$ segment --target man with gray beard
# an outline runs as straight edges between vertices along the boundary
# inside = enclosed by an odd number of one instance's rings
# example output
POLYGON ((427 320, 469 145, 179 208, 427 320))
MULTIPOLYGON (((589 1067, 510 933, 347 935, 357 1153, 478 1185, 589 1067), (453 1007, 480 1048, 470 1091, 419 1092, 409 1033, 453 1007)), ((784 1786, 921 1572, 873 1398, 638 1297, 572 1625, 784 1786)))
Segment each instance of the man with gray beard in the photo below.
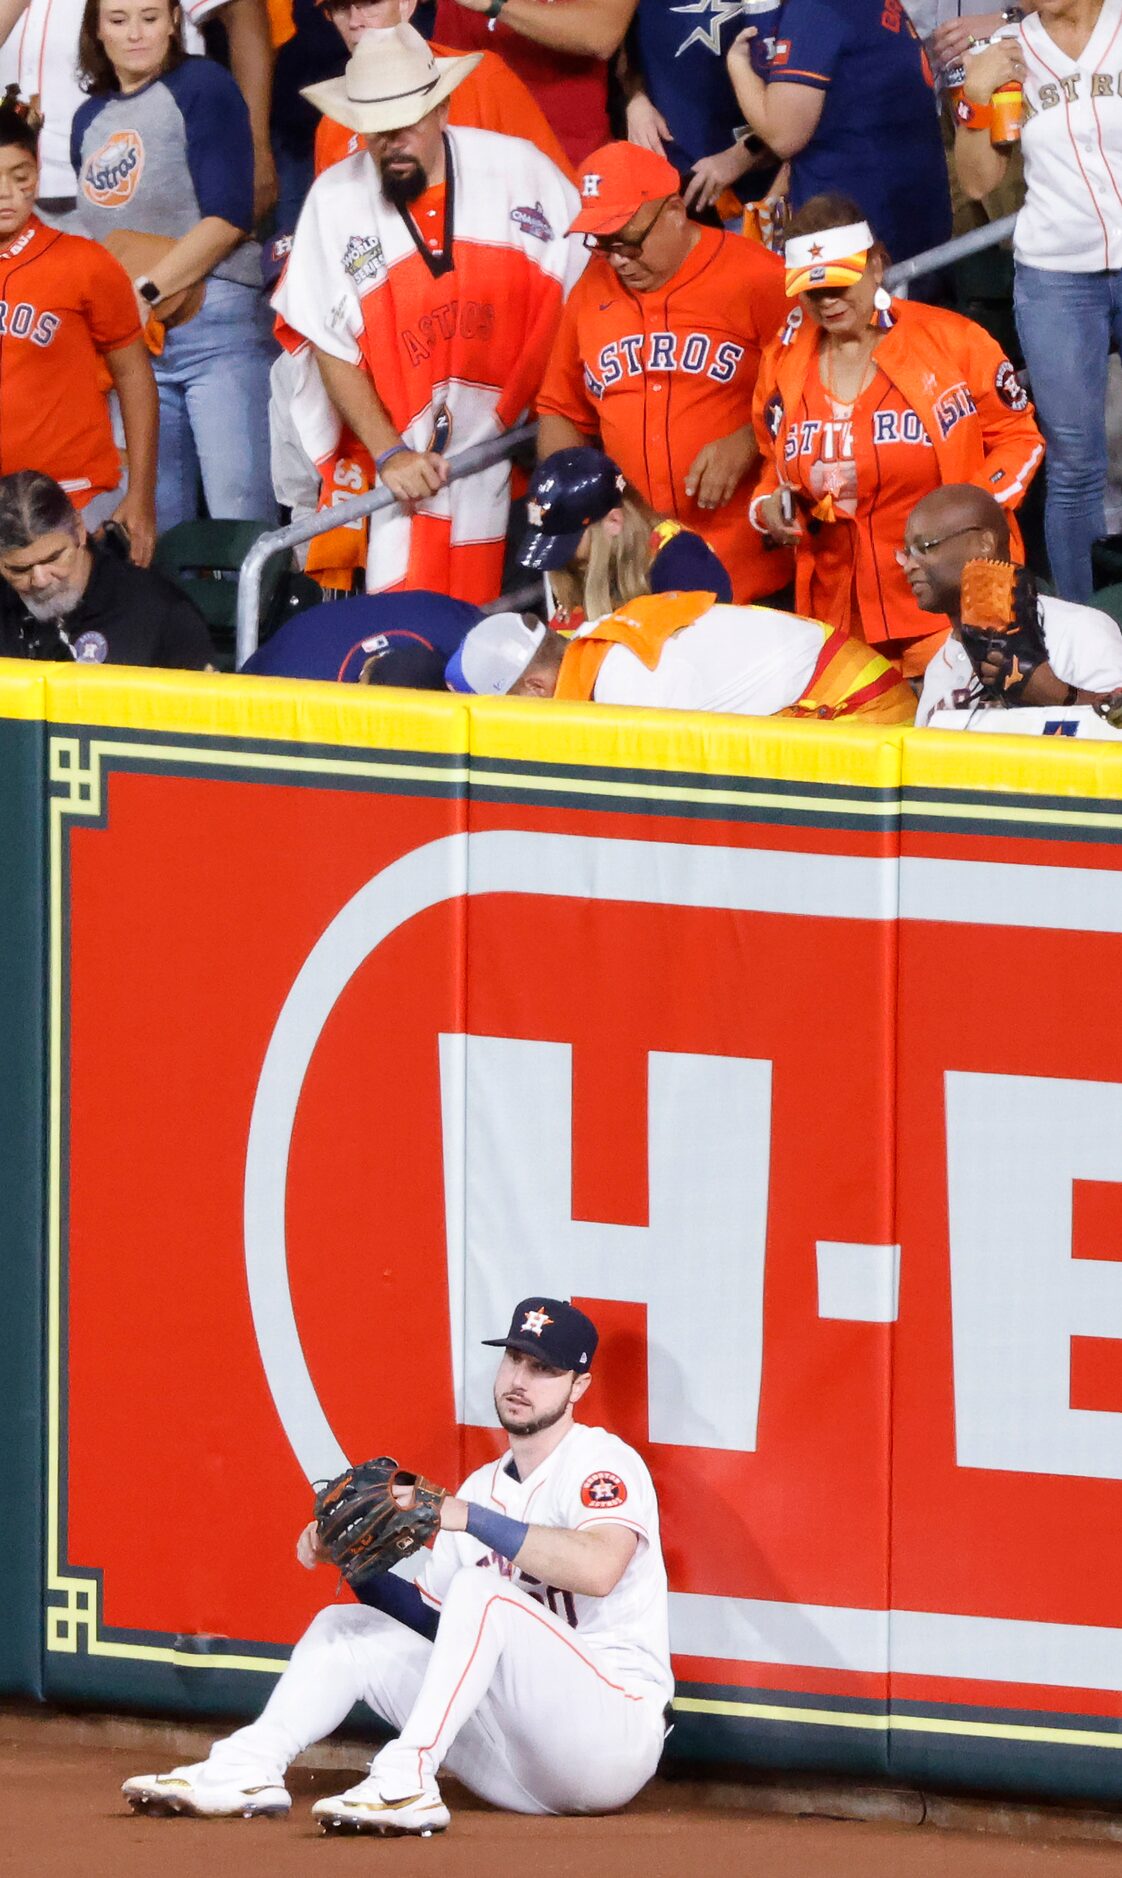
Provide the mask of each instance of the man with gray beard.
POLYGON ((113 552, 111 545, 89 535, 64 490, 44 472, 24 470, 0 479, 0 657, 204 670, 213 668, 214 652, 204 619, 181 590, 154 569, 137 567, 113 552))

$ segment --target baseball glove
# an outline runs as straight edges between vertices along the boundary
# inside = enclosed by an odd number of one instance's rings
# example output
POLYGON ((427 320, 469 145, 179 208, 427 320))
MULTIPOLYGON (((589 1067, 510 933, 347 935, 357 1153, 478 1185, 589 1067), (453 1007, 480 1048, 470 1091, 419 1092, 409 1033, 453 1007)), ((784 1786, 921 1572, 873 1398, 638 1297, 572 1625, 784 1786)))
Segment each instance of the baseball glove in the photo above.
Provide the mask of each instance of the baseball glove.
POLYGON ((969 562, 963 572, 961 595, 961 640, 984 692, 1011 706, 1020 702, 1030 675, 1048 656, 1042 630, 1036 584, 1028 568, 1003 562, 978 559, 969 562))
POLYGON ((446 1490, 415 1474, 402 1470, 393 1458, 380 1457, 351 1468, 327 1483, 316 1483, 315 1518, 318 1540, 323 1550, 348 1581, 381 1573, 420 1550, 439 1527, 440 1509, 446 1490), (392 1487, 412 1487, 412 1503, 404 1508, 393 1498, 392 1487))

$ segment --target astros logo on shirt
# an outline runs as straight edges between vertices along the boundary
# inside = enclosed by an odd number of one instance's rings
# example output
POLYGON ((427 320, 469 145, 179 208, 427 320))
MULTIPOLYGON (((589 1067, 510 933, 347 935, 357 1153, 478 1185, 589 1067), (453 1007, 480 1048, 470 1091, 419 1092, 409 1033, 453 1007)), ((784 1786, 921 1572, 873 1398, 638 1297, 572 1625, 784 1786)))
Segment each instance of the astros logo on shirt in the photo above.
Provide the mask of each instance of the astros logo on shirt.
POLYGON ((587 1507, 614 1508, 622 1506, 627 1498, 627 1487, 618 1475, 608 1470, 601 1470, 587 1477, 581 1488, 581 1501, 587 1507))
POLYGON ((132 130, 123 130, 114 133, 86 163, 82 173, 82 189, 85 196, 98 206, 108 208, 122 206, 130 201, 134 195, 144 168, 144 148, 139 134, 132 130))

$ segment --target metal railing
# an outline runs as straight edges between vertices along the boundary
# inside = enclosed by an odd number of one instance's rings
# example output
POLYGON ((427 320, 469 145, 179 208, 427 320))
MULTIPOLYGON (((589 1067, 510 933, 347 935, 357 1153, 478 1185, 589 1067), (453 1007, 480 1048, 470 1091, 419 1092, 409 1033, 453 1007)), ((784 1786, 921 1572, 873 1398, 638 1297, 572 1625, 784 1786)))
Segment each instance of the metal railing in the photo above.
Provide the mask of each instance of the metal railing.
MULTIPOLYGON (((381 487, 259 537, 244 560, 239 573, 236 624, 236 665, 239 670, 259 643, 262 574, 268 560, 331 530, 393 506, 396 500, 391 491, 381 487)), ((523 444, 530 443, 536 435, 536 424, 528 423, 486 442, 471 447, 448 459, 450 483, 514 455, 523 444)))
MULTIPOLYGON (((375 514, 392 506, 396 500, 388 489, 382 487, 260 537, 248 553, 238 576, 236 663, 239 670, 259 643, 262 574, 268 560, 347 523, 375 514)), ((997 245, 1011 237, 1018 217, 1014 214, 975 229, 887 269, 886 286, 893 291, 905 289, 912 280, 997 245)), ((512 455, 536 435, 536 425, 528 422, 498 438, 470 448, 449 459, 449 482, 459 480, 512 455)), ((527 588, 504 597, 485 610, 495 611, 529 602, 527 588)))
POLYGON ((887 269, 884 283, 890 291, 897 291, 921 275, 932 272, 1001 243, 1012 236, 1018 218, 1015 213, 966 233, 887 269))

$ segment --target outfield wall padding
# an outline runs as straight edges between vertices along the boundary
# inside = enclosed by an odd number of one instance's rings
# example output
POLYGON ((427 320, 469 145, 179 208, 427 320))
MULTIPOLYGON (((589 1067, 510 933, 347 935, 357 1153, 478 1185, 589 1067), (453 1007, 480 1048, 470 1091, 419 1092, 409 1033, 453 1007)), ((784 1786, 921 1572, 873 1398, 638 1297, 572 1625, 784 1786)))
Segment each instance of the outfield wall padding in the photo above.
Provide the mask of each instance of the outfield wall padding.
MULTIPOLYGON (((253 1710, 333 1582, 301 1572, 292 1555, 314 1478, 380 1450, 452 1482, 497 1450, 485 1337, 501 1330, 518 1295, 549 1289, 585 1301, 604 1331, 589 1412, 643 1449, 661 1494, 678 1687, 674 1757, 1111 1801, 1121 1786, 1122 1588, 1122 1089, 1112 1017, 1122 963, 1122 755, 1107 746, 697 717, 108 670, 39 675, 41 783, 26 842, 46 863, 29 909, 49 937, 47 985, 15 1043, 41 1115, 53 1116, 39 1232, 21 1236, 21 1294, 42 1308, 44 1373, 22 1380, 42 1435, 46 1502, 37 1635, 1 1616, 0 1663, 41 1652, 46 1699, 194 1714, 253 1710)), ((21 733, 0 678, 0 765, 21 733)))

